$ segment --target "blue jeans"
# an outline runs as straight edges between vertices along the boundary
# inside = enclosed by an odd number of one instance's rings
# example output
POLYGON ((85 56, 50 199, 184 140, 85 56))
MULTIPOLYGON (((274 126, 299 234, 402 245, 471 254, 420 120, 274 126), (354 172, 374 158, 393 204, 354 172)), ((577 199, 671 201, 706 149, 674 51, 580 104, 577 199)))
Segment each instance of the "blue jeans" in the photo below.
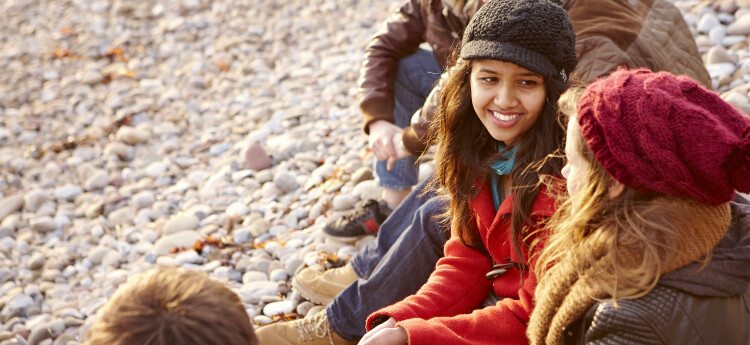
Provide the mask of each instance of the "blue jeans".
POLYGON ((369 244, 357 255, 349 261, 360 278, 340 293, 326 309, 328 320, 333 331, 343 338, 352 341, 365 335, 365 319, 374 311, 397 302, 414 293, 425 283, 434 269, 438 260, 443 256, 443 247, 449 236, 449 230, 436 221, 435 216, 442 214, 447 208, 447 200, 436 197, 431 191, 423 195, 424 188, 430 179, 427 179, 409 194, 380 227, 377 240, 369 244))
MULTIPOLYGON (((413 114, 422 107, 427 97, 439 78, 442 71, 431 51, 418 48, 417 52, 400 60, 394 85, 394 97, 395 107, 394 111, 395 125, 402 128, 409 125, 413 114)), ((394 190, 406 190, 418 183, 418 166, 416 162, 417 156, 411 156, 396 161, 390 171, 387 170, 387 161, 376 161, 373 166, 380 186, 394 190)))

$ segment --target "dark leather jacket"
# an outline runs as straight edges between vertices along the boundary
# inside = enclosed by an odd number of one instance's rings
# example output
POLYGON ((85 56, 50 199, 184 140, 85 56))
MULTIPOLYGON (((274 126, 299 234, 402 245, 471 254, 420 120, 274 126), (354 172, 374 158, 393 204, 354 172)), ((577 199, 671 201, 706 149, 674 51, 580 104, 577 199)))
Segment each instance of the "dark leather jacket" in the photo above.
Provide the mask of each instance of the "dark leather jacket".
POLYGON ((656 288, 641 298, 619 301, 619 309, 610 302, 595 303, 584 316, 564 329, 564 344, 651 344, 750 345, 750 253, 750 205, 732 202, 732 226, 723 240, 715 247, 710 263, 701 271, 702 263, 695 263, 663 276, 656 288))
MULTIPOLYGON (((670 71, 675 74, 686 74, 710 89, 711 83, 688 27, 678 9, 667 0, 565 0, 562 5, 568 12, 577 35, 576 49, 579 59, 575 74, 586 82, 607 74, 620 65, 670 71)), ((359 86, 360 108, 364 118, 363 130, 367 133, 370 123, 382 119, 394 123, 393 84, 399 60, 416 52, 421 43, 426 42, 430 45, 439 65, 445 67, 450 53, 460 42, 467 20, 451 11, 450 3, 464 0, 409 0, 400 10, 392 15, 368 44, 360 73, 359 86)), ((406 149, 417 156, 427 148, 427 133, 430 118, 437 104, 440 85, 429 96, 422 109, 414 114, 410 125, 403 130, 402 139, 406 149)), ((468 1, 472 5, 466 14, 472 15, 485 1, 468 1)))
MULTIPOLYGON (((368 133, 371 122, 382 119, 394 123, 394 106, 393 85, 399 60, 416 52, 420 45, 425 42, 431 47, 438 65, 444 68, 453 49, 460 44, 463 31, 468 23, 468 18, 461 18, 451 11, 450 7, 442 0, 410 0, 390 17, 367 45, 360 73, 359 86, 360 108, 365 120, 362 128, 368 133)), ((471 2, 474 9, 478 9, 484 1, 471 2)))

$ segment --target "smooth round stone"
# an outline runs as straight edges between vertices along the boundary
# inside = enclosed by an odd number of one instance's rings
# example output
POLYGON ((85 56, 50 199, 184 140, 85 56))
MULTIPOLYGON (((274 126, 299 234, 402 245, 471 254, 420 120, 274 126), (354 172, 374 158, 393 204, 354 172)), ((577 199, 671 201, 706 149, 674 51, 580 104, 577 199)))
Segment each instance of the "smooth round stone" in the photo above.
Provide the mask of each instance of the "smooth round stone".
POLYGON ((722 12, 723 13, 718 13, 717 16, 721 23, 723 24, 727 24, 731 23, 735 20, 735 16, 731 14, 722 12))
POLYGON ((268 281, 269 279, 268 275, 266 273, 258 271, 249 271, 242 275, 242 281, 245 285, 251 282, 260 281, 268 281))
POLYGON ((268 170, 263 170, 265 171, 259 171, 256 175, 256 181, 261 184, 264 184, 273 180, 274 176, 272 171, 268 170))
POLYGON ((41 314, 43 315, 38 315, 26 321, 25 326, 26 328, 31 330, 38 327, 43 326, 50 321, 51 317, 49 314, 41 314))
POLYGON ((286 281, 289 277, 285 269, 275 269, 274 270, 270 272, 269 278, 271 281, 280 282, 286 281))
MULTIPOLYGON (((49 200, 48 193, 41 190, 33 190, 24 194, 23 203, 25 209, 31 212, 36 212, 41 205, 46 201, 49 200)), ((0 214, 0 221, 3 217, 0 214)))
POLYGON ((253 322, 262 326, 270 324, 273 322, 273 319, 265 315, 258 315, 253 318, 253 322))
POLYGON ((50 330, 46 327, 39 327, 32 330, 28 338, 28 345, 39 345, 43 340, 51 338, 50 330))
POLYGON ((29 259, 27 264, 29 269, 33 270, 37 270, 42 268, 45 262, 46 257, 44 253, 39 252, 32 254, 32 255, 29 259))
POLYGON ((157 161, 150 164, 146 167, 145 172, 148 176, 156 178, 160 176, 166 172, 168 168, 166 164, 165 163, 161 161, 157 161))
MULTIPOLYGON (((95 218, 103 214, 104 210, 105 210, 105 206, 104 202, 100 200, 96 200, 87 205, 84 210, 84 216, 88 218, 95 218)), ((122 215, 123 220, 117 220, 126 223, 128 222, 127 215, 122 215)), ((120 218, 120 215, 116 216, 120 218)))
POLYGON ((740 43, 746 42, 748 38, 744 35, 730 35, 726 37, 722 40, 722 44, 725 46, 730 47, 740 43))
POLYGON ((348 210, 353 208, 356 202, 356 198, 350 194, 346 193, 340 193, 333 198, 332 206, 335 211, 341 211, 348 210))
POLYGON ((97 69, 89 69, 84 72, 80 77, 80 81, 83 83, 90 85, 94 85, 100 83, 103 79, 103 75, 101 71, 97 69))
POLYGON ((293 190, 297 188, 299 184, 298 183, 294 174, 286 171, 282 171, 277 174, 274 178, 273 182, 280 190, 288 192, 293 190))
POLYGON ((163 227, 162 232, 165 235, 171 234, 182 231, 189 230, 195 230, 198 228, 200 221, 195 215, 187 213, 182 213, 172 217, 163 227))
POLYGON ((268 316, 272 316, 290 314, 295 311, 296 303, 293 301, 287 300, 276 302, 267 304, 263 309, 263 314, 268 316))
POLYGON ((717 26, 713 28, 708 32, 708 36, 712 41, 713 43, 718 45, 722 44, 722 40, 726 37, 726 28, 723 26, 717 26))
POLYGON ((266 182, 261 188, 261 192, 264 197, 269 198, 273 198, 281 194, 282 194, 282 192, 275 184, 271 182, 266 182))
POLYGON ((733 92, 733 91, 726 94, 722 95, 722 99, 724 100, 738 110, 746 114, 750 114, 750 100, 748 100, 748 96, 742 94, 738 92, 733 92))
POLYGON ((269 272, 269 268, 271 264, 271 260, 267 258, 254 258, 252 266, 256 271, 265 272, 269 272))
POLYGON ((251 240, 251 235, 249 230, 247 229, 239 229, 234 231, 233 231, 232 235, 234 242, 240 244, 245 243, 249 243, 251 240))
POLYGON ((175 258, 178 265, 193 264, 200 264, 204 262, 204 259, 196 251, 192 250, 188 250, 178 253, 175 258))
POLYGON ((311 309, 315 306, 312 302, 308 301, 304 301, 300 303, 299 303, 296 308, 297 313, 302 316, 306 316, 311 309))
POLYGON ((101 189, 105 187, 109 184, 109 177, 106 171, 96 170, 91 176, 87 178, 83 185, 85 190, 90 191, 97 190, 101 189))
POLYGON ((730 35, 746 35, 744 36, 750 35, 750 14, 746 14, 738 18, 732 23, 727 26, 727 33, 730 35))
POLYGON ((715 27, 721 25, 720 21, 716 14, 712 12, 708 12, 702 16, 698 23, 696 28, 699 32, 706 33, 715 27))
POLYGON ((32 298, 26 295, 20 294, 14 297, 7 303, 5 308, 12 310, 24 310, 31 306, 34 302, 32 298))
POLYGON ((265 151, 261 145, 256 142, 251 142, 242 150, 241 154, 247 167, 256 171, 264 170, 271 167, 271 158, 265 151))
POLYGON ((253 236, 257 238, 267 233, 271 226, 269 222, 261 217, 254 217, 253 221, 247 224, 248 229, 253 236))
POLYGON ((278 288, 278 283, 269 281, 253 281, 245 284, 240 288, 238 293, 240 297, 243 301, 250 300, 259 301, 262 296, 276 296, 278 288))
POLYGON ((155 263, 160 266, 178 266, 177 260, 173 257, 169 256, 161 256, 156 259, 155 263))
POLYGON ((191 205, 189 208, 184 211, 184 213, 193 215, 199 219, 201 220, 212 214, 213 210, 209 205, 203 204, 194 204, 196 205, 191 205))
POLYGON ((8 237, 13 236, 14 232, 15 231, 11 228, 7 226, 0 225, 0 239, 8 237))
POLYGON ((172 249, 179 248, 190 248, 199 240, 201 236, 197 231, 191 230, 186 230, 162 236, 154 244, 154 253, 159 256, 169 254, 172 249))
POLYGON ((60 187, 56 189, 54 193, 56 198, 67 201, 72 201, 84 192, 82 189, 73 185, 69 184, 60 187))
POLYGON ((213 270, 214 276, 219 279, 241 282, 243 275, 238 271, 226 266, 220 266, 213 270))
POLYGON ((285 262, 285 270, 289 277, 293 276, 299 267, 303 264, 303 260, 298 257, 290 257, 292 258, 288 258, 285 262))
POLYGON ((132 145, 147 143, 150 136, 150 132, 142 130, 142 128, 137 129, 133 127, 129 126, 122 126, 117 132, 115 138, 127 144, 132 145))
POLYGON ((120 142, 110 142, 104 149, 103 152, 106 155, 112 155, 116 156, 119 160, 124 161, 131 161, 135 156, 135 149, 132 147, 120 142))
POLYGON ((231 216, 245 216, 250 213, 250 208, 245 205, 244 203, 240 202, 235 202, 230 205, 225 211, 225 213, 231 216))
POLYGON ((716 63, 718 64, 707 65, 706 68, 712 78, 717 78, 723 75, 731 74, 736 70, 735 64, 731 63, 716 63))
POLYGON ((109 224, 113 226, 121 225, 132 224, 135 217, 135 212, 130 206, 126 206, 118 209, 112 212, 108 215, 109 224))
POLYGON ((149 191, 142 191, 135 194, 131 199, 131 205, 135 210, 139 210, 151 206, 155 201, 155 197, 153 192, 149 191))
POLYGON ((272 255, 273 254, 275 250, 282 247, 283 246, 279 243, 275 241, 270 241, 268 242, 267 242, 264 248, 267 253, 272 255))
POLYGON ((34 232, 39 232, 44 233, 55 230, 57 228, 57 224, 54 219, 48 216, 41 217, 37 217, 30 220, 30 226, 34 232))
MULTIPOLYGON (((55 345, 73 345, 77 344, 76 339, 73 335, 67 334, 63 334, 56 338, 55 339, 55 345)), ((82 325, 83 325, 83 321, 77 321, 75 325, 68 325, 66 322, 66 326, 71 327, 78 327, 82 325)))

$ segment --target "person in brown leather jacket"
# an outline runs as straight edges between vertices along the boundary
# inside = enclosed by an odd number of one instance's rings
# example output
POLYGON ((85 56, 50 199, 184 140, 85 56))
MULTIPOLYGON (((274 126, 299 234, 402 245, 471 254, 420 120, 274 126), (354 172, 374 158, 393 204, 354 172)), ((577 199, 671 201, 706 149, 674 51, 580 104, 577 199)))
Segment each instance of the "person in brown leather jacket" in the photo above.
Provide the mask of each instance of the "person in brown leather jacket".
POLYGON ((750 344, 750 206, 734 192, 750 192, 750 119, 688 77, 640 69, 630 70, 622 68, 588 86, 570 89, 559 100, 559 109, 569 118, 565 152, 568 162, 561 172, 567 180, 568 195, 549 223, 550 234, 536 264, 539 283, 534 295, 535 305, 527 330, 531 345, 585 344, 750 344))
POLYGON ((417 158, 426 148, 422 132, 415 132, 410 123, 413 114, 421 109, 448 62, 450 52, 459 44, 462 33, 469 20, 483 4, 485 0, 410 0, 388 19, 384 26, 377 32, 366 47, 359 79, 360 108, 364 118, 363 129, 369 138, 369 147, 377 159, 374 165, 374 174, 383 190, 380 201, 367 201, 351 214, 329 222, 323 230, 327 235, 339 239, 355 239, 371 232, 376 232, 389 213, 409 194, 418 181, 418 169, 417 158))

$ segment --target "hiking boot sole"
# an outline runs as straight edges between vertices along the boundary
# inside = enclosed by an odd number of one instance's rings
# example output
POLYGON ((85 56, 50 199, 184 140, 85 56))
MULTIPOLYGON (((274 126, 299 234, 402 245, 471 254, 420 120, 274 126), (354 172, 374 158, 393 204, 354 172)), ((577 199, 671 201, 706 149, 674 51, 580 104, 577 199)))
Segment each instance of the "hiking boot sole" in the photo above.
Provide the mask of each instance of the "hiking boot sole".
POLYGON ((292 280, 292 284, 293 288, 297 290, 303 298, 315 303, 325 305, 332 303, 334 297, 332 297, 321 295, 309 289, 308 289, 298 282, 296 276, 292 280))

